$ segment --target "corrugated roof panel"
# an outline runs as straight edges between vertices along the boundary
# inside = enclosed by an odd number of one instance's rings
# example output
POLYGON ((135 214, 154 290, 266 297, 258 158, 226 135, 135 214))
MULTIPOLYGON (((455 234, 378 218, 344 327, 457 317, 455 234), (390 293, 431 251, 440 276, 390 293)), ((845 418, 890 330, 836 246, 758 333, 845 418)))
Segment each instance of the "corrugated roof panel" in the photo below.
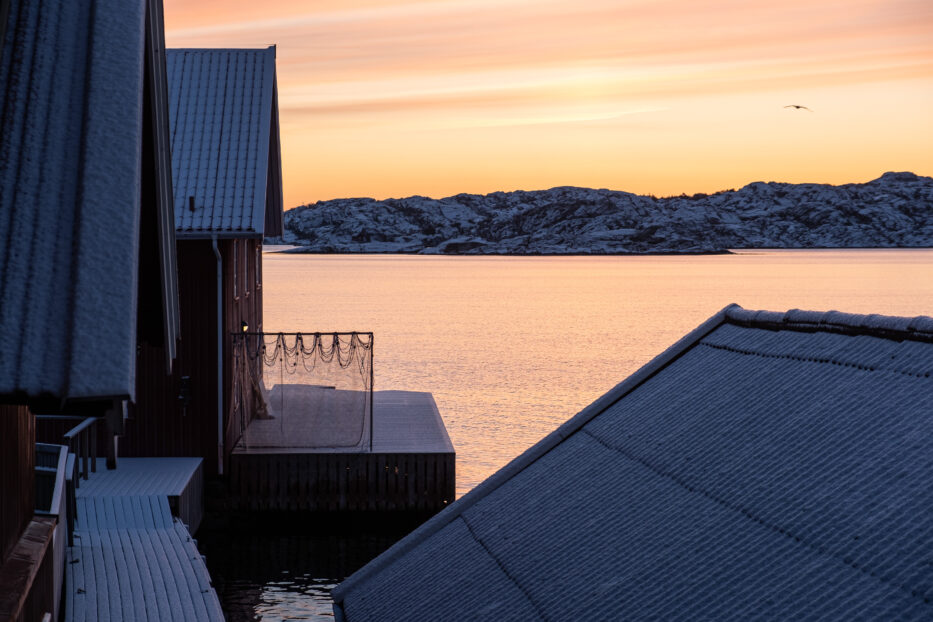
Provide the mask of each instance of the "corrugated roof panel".
POLYGON ((0 72, 0 92, 4 93, 0 148, 0 175, 3 181, 0 224, 0 285, 4 293, 0 308, 0 393, 77 398, 132 395, 134 382, 142 106, 146 2, 105 0, 88 3, 45 0, 11 3, 0 72))
POLYGON ((528 602, 537 614, 497 615, 496 619, 929 619, 933 612, 933 568, 927 558, 933 544, 933 489, 928 485, 933 466, 933 333, 909 329, 927 325, 926 320, 833 314, 754 314, 731 306, 477 488, 339 586, 333 596, 346 621, 406 619, 484 620, 486 608, 499 606, 501 590, 519 588, 513 602, 528 602), (457 545, 445 534, 462 521, 471 536, 457 545), (429 585, 430 595, 409 590, 410 585, 429 585), (486 559, 473 559, 479 549, 486 559))
POLYGON ((270 131, 279 131, 271 125, 275 86, 275 48, 260 50, 232 49, 181 49, 168 51, 168 71, 170 78, 173 137, 173 170, 176 185, 175 196, 177 233, 179 237, 233 236, 247 234, 262 236, 267 208, 281 210, 281 201, 266 204, 266 187, 270 165, 277 165, 278 159, 269 160, 270 131), (187 199, 195 196, 195 210, 190 211, 187 199))

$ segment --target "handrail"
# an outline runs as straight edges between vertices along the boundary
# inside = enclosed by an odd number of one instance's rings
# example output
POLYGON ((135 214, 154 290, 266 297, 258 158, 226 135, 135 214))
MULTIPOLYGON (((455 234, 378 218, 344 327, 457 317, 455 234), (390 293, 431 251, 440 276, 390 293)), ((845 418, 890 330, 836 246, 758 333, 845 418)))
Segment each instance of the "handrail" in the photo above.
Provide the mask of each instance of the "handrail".
POLYGON ((84 420, 64 434, 64 438, 68 440, 72 439, 92 425, 96 423, 97 419, 96 417, 88 417, 86 418, 81 418, 84 420))
POLYGON ((87 417, 76 415, 50 415, 42 414, 35 417, 40 420, 54 421, 81 420, 78 424, 63 434, 63 444, 67 445, 70 453, 75 454, 75 488, 80 486, 80 479, 88 480, 90 472, 96 472, 97 442, 97 436, 92 427, 98 422, 99 417, 87 417))
POLYGON ((351 335, 364 335, 373 336, 373 331, 298 331, 296 332, 235 332, 231 333, 234 337, 238 335, 254 336, 280 335, 289 336, 305 335, 309 336, 318 335, 338 335, 342 336, 351 335))
POLYGON ((60 502, 63 489, 65 485, 66 474, 65 472, 68 452, 67 447, 55 444, 40 443, 36 443, 37 457, 41 449, 48 454, 54 452, 58 455, 54 458, 55 466, 43 466, 37 465, 35 469, 37 473, 55 474, 55 484, 51 493, 50 502, 48 509, 36 508, 35 513, 41 515, 59 516, 61 512, 60 502))

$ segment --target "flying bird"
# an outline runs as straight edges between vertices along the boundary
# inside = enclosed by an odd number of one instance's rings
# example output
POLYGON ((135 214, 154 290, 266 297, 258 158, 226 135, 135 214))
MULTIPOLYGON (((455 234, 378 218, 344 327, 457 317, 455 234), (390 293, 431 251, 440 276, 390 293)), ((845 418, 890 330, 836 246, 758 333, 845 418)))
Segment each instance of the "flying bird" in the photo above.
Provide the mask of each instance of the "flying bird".
POLYGON ((799 105, 788 105, 783 107, 786 108, 803 109, 808 111, 813 112, 812 110, 805 106, 799 105))

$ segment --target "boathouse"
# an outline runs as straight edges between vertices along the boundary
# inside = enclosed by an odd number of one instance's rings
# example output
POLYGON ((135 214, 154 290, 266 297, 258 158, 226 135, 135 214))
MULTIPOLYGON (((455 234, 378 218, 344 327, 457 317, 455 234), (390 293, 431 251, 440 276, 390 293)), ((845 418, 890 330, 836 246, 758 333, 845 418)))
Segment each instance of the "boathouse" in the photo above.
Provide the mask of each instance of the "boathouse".
POLYGON ((262 240, 282 234, 283 216, 275 47, 263 49, 180 49, 167 51, 181 333, 176 360, 171 377, 155 372, 165 354, 155 345, 140 349, 137 399, 121 442, 121 453, 130 456, 199 456, 205 458, 205 476, 224 476, 227 508, 245 510, 352 511, 374 512, 393 510, 434 513, 454 499, 455 453, 431 394, 373 390, 373 334, 364 332, 265 334, 263 330, 262 240))
POLYGON ((150 344, 162 348, 158 368, 163 375, 171 368, 178 331, 178 317, 161 5, 159 1, 100 0, 78 3, 62 0, 31 2, 16 0, 0 4, 0 188, 0 238, 5 242, 0 255, 0 532, 0 620, 58 619, 67 544, 74 526, 73 499, 66 500, 68 483, 74 484, 76 446, 64 447, 60 431, 46 439, 35 414, 51 413, 84 430, 82 446, 87 453, 89 429, 101 416, 106 418, 105 451, 114 467, 117 447, 112 439, 123 430, 125 405, 135 397, 137 348, 150 344), (52 444, 36 445, 37 435, 52 444))
POLYGON ((231 422, 231 401, 235 371, 232 361, 232 335, 246 330, 262 331, 262 242, 264 235, 281 236, 283 211, 275 57, 275 47, 263 49, 179 49, 166 51, 179 296, 182 337, 172 375, 157 373, 165 354, 159 346, 146 346, 140 350, 136 403, 129 414, 132 420, 121 440, 121 453, 134 456, 203 456, 207 476, 223 474, 226 459, 238 439, 240 426, 231 422))
POLYGON ((795 311, 785 313, 755 312, 730 305, 516 459, 337 587, 333 592, 337 620, 523 620, 736 619, 930 619, 933 614, 933 512, 933 319, 795 311))

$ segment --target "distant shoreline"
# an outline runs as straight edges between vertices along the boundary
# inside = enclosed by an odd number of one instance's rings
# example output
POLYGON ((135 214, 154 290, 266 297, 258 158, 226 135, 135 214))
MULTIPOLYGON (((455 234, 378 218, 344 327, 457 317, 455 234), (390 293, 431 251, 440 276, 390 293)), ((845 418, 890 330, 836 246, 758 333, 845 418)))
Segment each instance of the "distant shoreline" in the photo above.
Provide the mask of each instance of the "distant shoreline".
POLYGON ((263 247, 263 253, 327 256, 355 256, 370 255, 403 256, 446 257, 616 257, 671 256, 709 256, 736 255, 760 252, 795 251, 895 250, 933 250, 933 246, 900 247, 855 246, 843 247, 772 247, 727 249, 715 251, 667 251, 621 252, 563 253, 427 253, 412 251, 375 252, 371 251, 359 252, 346 251, 336 252, 323 252, 296 245, 268 245, 263 247))
POLYGON ((286 212, 283 233, 287 239, 316 253, 479 255, 502 256, 566 256, 587 255, 627 256, 728 254, 729 249, 758 248, 822 248, 929 247, 933 242, 933 179, 906 172, 888 172, 872 182, 839 186, 756 182, 742 188, 713 194, 661 198, 587 188, 560 187, 542 191, 462 195, 436 200, 423 197, 377 201, 370 199, 343 199, 297 207, 286 212))

